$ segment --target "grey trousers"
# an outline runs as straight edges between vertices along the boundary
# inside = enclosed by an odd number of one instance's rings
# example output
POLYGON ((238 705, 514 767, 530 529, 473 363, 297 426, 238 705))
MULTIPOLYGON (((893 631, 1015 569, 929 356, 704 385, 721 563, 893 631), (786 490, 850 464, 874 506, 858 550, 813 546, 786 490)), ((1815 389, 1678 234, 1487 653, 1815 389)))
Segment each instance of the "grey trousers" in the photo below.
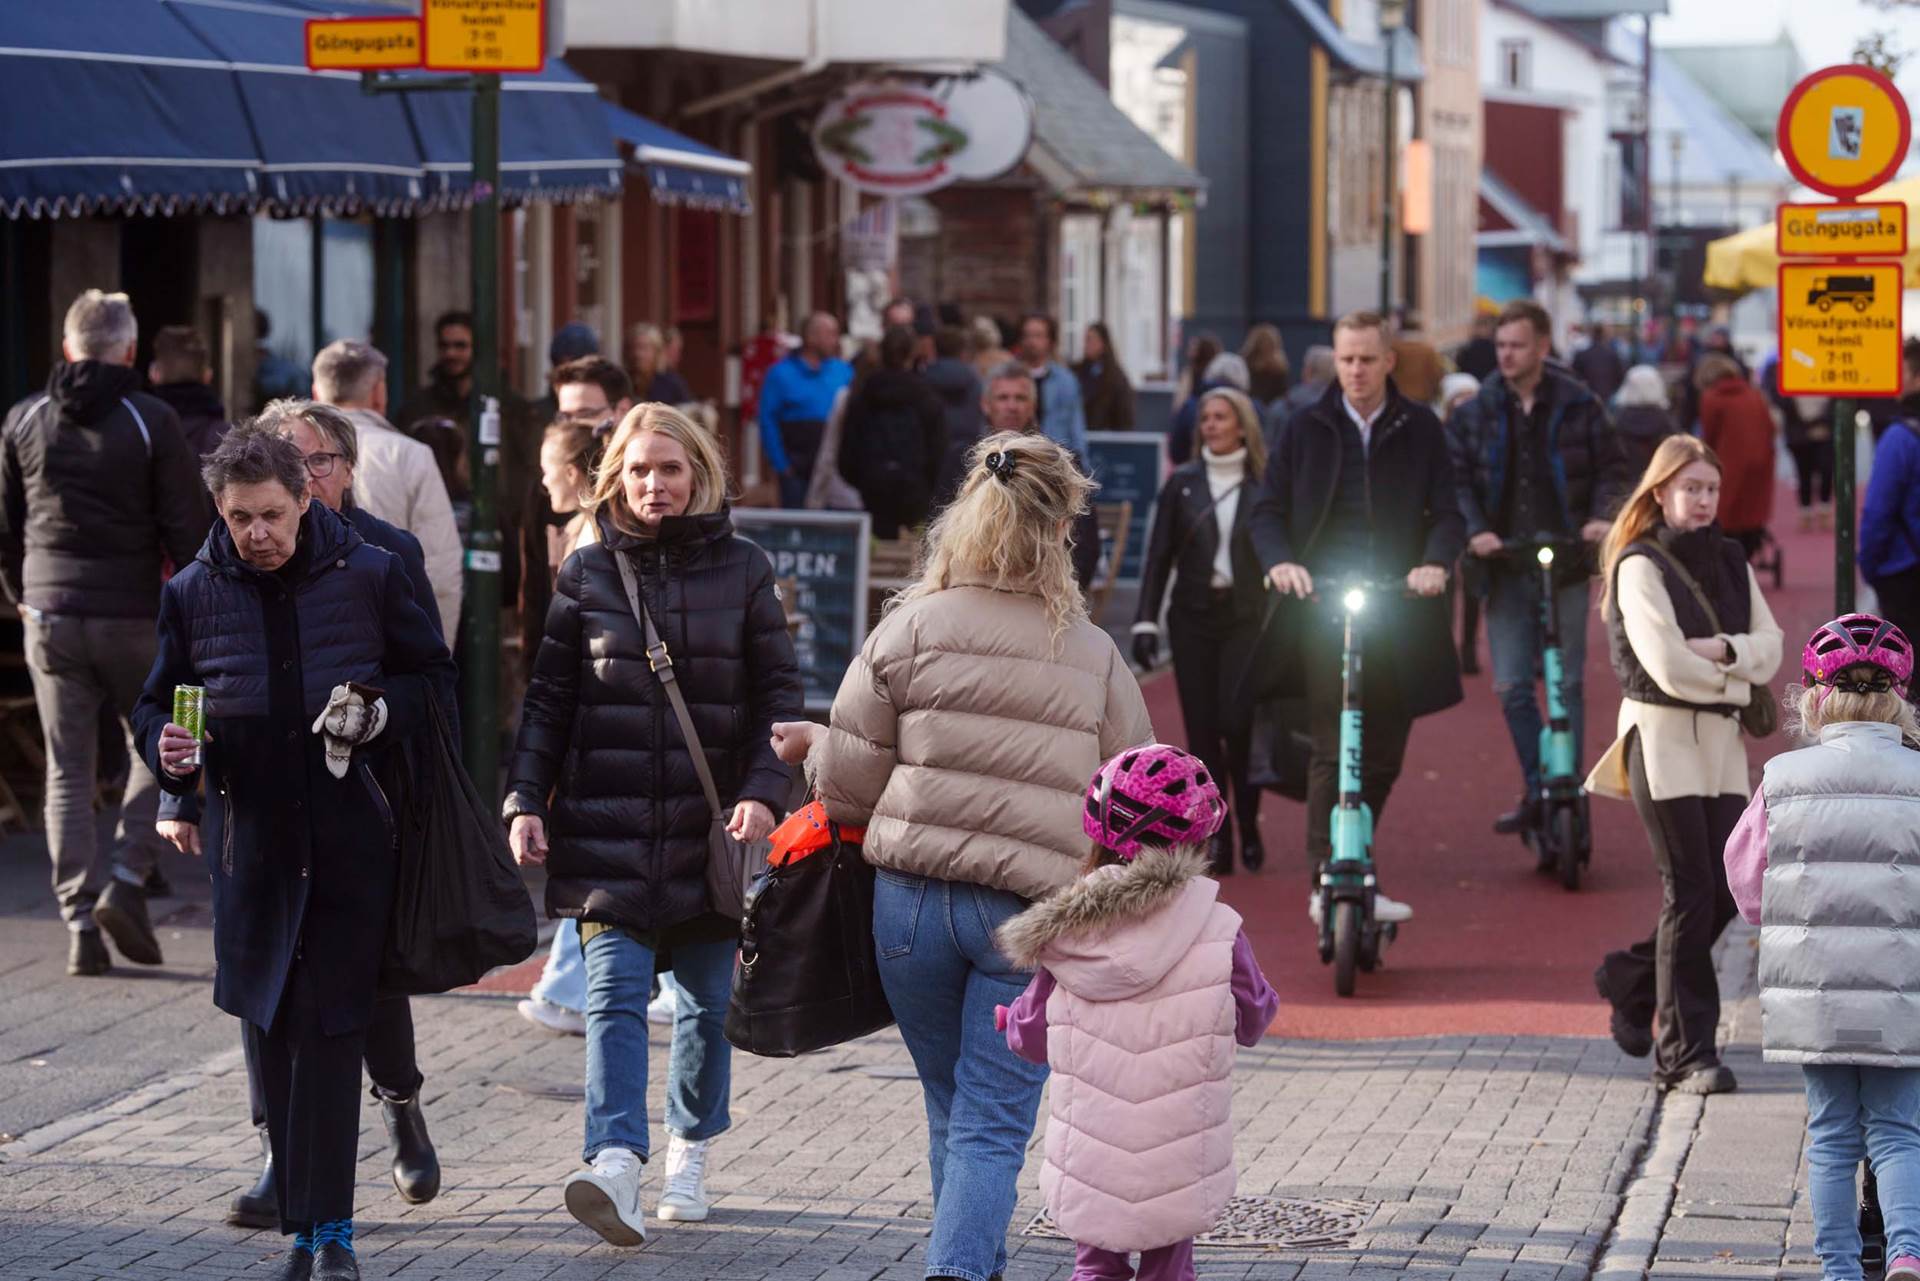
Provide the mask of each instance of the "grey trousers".
POLYGON ((74 928, 91 928, 91 910, 111 874, 141 882, 154 867, 160 839, 155 830, 159 785, 135 749, 129 718, 156 655, 156 624, 149 619, 87 617, 29 612, 24 619, 25 655, 42 728, 47 762, 43 819, 52 863, 52 881, 63 918, 74 928), (94 806, 102 708, 119 718, 131 762, 120 803, 96 817, 94 806), (112 844, 101 838, 111 830, 112 844))

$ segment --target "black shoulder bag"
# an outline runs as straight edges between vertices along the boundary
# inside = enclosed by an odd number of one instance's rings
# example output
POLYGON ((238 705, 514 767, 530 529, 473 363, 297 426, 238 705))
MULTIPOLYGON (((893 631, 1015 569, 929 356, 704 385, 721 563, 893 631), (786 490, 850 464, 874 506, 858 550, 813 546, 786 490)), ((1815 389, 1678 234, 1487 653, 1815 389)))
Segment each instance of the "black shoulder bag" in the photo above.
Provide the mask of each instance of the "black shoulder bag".
POLYGON ((637 578, 626 554, 611 548, 631 609, 644 634, 648 664, 660 681, 677 720, 711 812, 705 881, 710 909, 738 923, 744 917, 747 888, 759 868, 764 867, 770 846, 764 841, 747 844, 736 840, 726 829, 726 818, 703 748, 673 669, 673 661, 641 599, 637 578))

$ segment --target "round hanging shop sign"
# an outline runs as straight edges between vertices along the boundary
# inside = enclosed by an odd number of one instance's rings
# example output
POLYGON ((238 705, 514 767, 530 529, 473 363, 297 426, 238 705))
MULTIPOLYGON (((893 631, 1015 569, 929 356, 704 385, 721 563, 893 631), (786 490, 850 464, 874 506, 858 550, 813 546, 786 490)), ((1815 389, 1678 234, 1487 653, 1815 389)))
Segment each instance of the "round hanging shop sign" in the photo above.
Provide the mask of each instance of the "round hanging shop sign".
POLYGON ((991 70, 974 77, 946 79, 927 86, 888 81, 854 84, 825 107, 814 125, 813 140, 819 161, 829 173, 868 193, 901 197, 929 193, 956 181, 995 178, 1020 162, 1031 142, 1032 110, 1024 92, 1003 76, 991 70))
POLYGON ((1910 115, 1902 94, 1886 76, 1866 66, 1850 64, 1825 68, 1803 78, 1790 94, 1780 113, 1776 140, 1787 167, 1802 184, 1831 196, 1849 199, 1882 184, 1898 171, 1908 152, 1911 135, 1910 115))

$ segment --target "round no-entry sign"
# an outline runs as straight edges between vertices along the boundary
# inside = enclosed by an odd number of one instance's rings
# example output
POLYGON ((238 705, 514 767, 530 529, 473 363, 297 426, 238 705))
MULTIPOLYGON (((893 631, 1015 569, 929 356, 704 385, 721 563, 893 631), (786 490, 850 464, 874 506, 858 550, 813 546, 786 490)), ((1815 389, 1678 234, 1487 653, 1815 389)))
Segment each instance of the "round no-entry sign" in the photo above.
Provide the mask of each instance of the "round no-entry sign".
POLYGON ((1889 78, 1864 65, 1841 65, 1818 70, 1799 81, 1782 108, 1777 127, 1777 144, 1788 168, 1802 184, 1831 196, 1847 198, 1866 192, 1894 176, 1907 155, 1911 134, 1910 116, 1903 97, 1889 78))

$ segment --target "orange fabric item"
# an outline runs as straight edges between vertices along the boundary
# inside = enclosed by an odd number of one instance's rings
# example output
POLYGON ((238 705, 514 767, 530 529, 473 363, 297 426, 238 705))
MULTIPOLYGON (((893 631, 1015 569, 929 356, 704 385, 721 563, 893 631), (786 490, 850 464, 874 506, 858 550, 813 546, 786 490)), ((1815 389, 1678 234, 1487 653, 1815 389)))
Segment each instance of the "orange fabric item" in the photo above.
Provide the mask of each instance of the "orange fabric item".
MULTIPOLYGON (((774 830, 769 839, 771 847, 768 859, 769 866, 784 867, 829 847, 833 841, 824 804, 815 800, 792 814, 774 830)), ((841 827, 839 837, 848 843, 859 844, 863 842, 865 829, 841 827)))

